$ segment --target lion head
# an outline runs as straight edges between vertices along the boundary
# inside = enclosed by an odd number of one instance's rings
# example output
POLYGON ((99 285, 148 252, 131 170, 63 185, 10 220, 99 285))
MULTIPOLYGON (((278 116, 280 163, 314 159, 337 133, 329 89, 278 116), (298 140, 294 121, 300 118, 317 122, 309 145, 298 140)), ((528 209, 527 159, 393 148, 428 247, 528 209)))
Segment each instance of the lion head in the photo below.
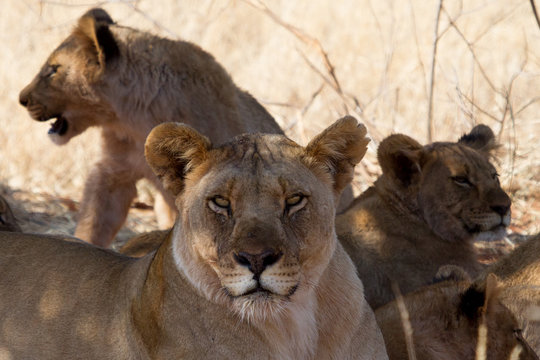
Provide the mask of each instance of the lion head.
POLYGON ((490 154, 496 147, 494 135, 489 126, 477 125, 470 133, 463 136, 455 143, 445 142, 438 142, 423 146, 408 136, 400 134, 392 135, 381 142, 378 152, 378 157, 383 173, 378 182, 394 194, 398 194, 409 205, 409 210, 421 216, 434 233, 447 241, 457 241, 470 239, 474 235, 490 237, 503 235, 510 222, 510 211, 511 201, 500 185, 497 172, 489 160, 490 154))
POLYGON ((119 49, 108 26, 113 23, 109 15, 101 9, 93 9, 82 16, 72 34, 66 39, 54 50, 33 80, 21 92, 19 96, 20 103, 26 107, 32 118, 38 121, 47 121, 55 118, 48 133, 52 140, 58 144, 65 144, 73 137, 83 132, 90 126, 99 124, 114 115, 112 109, 108 108, 100 99, 96 91, 106 64, 111 67, 118 56, 119 49))
POLYGON ((336 243, 334 224, 336 200, 342 190, 352 178, 354 165, 360 161, 366 150, 365 126, 358 124, 354 118, 346 117, 333 125, 313 140, 304 148, 282 135, 242 135, 219 147, 213 147, 209 140, 188 126, 175 123, 167 123, 154 128, 147 140, 145 153, 149 164, 163 183, 175 196, 180 214, 173 233, 173 249, 175 261, 195 286, 213 301, 229 304, 242 318, 253 321, 275 318, 293 303, 306 303, 332 256, 336 243))

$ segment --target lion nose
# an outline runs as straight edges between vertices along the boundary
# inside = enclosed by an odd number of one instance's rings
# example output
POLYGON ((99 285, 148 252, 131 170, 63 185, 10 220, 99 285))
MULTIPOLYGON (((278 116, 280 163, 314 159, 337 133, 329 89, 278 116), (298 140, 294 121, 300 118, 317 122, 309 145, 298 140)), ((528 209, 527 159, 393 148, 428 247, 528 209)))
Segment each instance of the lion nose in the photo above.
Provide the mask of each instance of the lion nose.
POLYGON ((508 211, 510 207, 511 206, 505 205, 494 205, 496 206, 491 206, 491 209, 495 212, 502 216, 504 216, 508 211))
POLYGON ((500 189, 494 189, 489 192, 486 196, 491 199, 490 204, 490 208, 495 212, 502 216, 506 215, 510 209, 511 205, 511 200, 509 196, 505 192, 500 189))
POLYGON ((261 253, 257 254, 252 254, 245 252, 240 252, 234 255, 235 260, 241 265, 247 267, 254 274, 254 278, 258 280, 259 277, 264 270, 269 266, 277 262, 281 257, 282 253, 272 250, 266 250, 261 253))
POLYGON ((27 96, 23 93, 21 92, 20 96, 19 97, 19 101, 21 105, 25 107, 27 106, 29 101, 27 96))

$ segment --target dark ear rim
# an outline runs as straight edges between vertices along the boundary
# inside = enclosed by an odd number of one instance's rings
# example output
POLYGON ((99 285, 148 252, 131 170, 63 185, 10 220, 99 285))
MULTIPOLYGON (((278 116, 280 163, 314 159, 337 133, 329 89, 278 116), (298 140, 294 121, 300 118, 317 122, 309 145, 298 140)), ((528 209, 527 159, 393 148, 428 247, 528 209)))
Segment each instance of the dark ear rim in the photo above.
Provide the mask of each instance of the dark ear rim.
POLYGON ((383 172, 387 176, 396 178, 401 186, 406 188, 413 184, 416 177, 421 174, 421 165, 423 153, 423 146, 411 137, 403 134, 392 134, 384 139, 379 145, 377 152, 377 158, 383 172))
POLYGON ((475 282, 462 294, 459 307, 462 313, 464 313, 468 319, 475 321, 479 319, 479 317, 485 314, 498 296, 501 291, 500 282, 497 276, 493 273, 489 273, 484 280, 480 280, 475 282))
POLYGON ((499 147, 494 134, 491 128, 486 125, 480 124, 474 127, 468 134, 464 134, 458 139, 457 143, 464 145, 483 153, 489 156, 491 153, 499 147))
POLYGON ((102 70, 106 67, 105 66, 120 55, 120 50, 117 42, 109 27, 109 26, 115 24, 107 12, 100 8, 95 8, 88 11, 79 19, 78 24, 73 34, 80 39, 86 44, 86 48, 94 53, 102 70))

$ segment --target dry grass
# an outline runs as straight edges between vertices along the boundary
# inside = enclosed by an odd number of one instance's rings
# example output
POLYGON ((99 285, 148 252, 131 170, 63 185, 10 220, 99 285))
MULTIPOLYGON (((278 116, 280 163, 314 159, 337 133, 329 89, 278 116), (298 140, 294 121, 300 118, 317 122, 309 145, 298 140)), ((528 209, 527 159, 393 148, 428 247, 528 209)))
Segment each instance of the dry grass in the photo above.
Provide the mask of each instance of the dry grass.
MULTIPOLYGON (((365 0, 275 1, 240 0, 232 1, 161 1, 157 7, 154 1, 23 0, 6 2, 0 15, 0 36, 4 46, 0 56, 1 107, 4 116, 0 120, 0 181, 17 192, 27 211, 41 212, 21 193, 39 193, 47 199, 66 199, 77 202, 89 167, 98 157, 99 137, 96 130, 89 131, 62 148, 52 145, 46 134, 49 125, 32 121, 18 102, 18 93, 36 73, 48 54, 69 32, 78 17, 92 5, 102 5, 119 23, 148 30, 165 36, 193 41, 212 53, 229 71, 238 84, 252 93, 265 105, 292 138, 303 143, 343 114, 350 113, 365 122, 373 141, 355 180, 356 191, 367 187, 379 172, 375 159, 375 149, 380 139, 394 132, 404 132, 423 142, 429 140, 453 140, 479 122, 492 126, 502 144, 499 167, 503 185, 513 196, 513 230, 522 233, 540 232, 540 154, 536 149, 540 139, 540 31, 527 0, 444 1, 436 2, 412 0, 398 2, 365 0)), ((149 196, 138 200, 151 203, 149 196)), ((144 220, 150 229, 154 223, 144 220)))

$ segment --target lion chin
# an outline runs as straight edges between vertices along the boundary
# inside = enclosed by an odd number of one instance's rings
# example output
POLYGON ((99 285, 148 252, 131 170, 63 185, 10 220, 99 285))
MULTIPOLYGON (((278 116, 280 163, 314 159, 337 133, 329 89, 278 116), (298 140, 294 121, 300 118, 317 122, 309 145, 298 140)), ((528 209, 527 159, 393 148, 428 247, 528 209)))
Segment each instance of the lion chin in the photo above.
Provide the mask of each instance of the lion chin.
POLYGON ((235 298, 233 300, 233 308, 243 321, 247 321, 249 323, 260 323, 268 321, 279 321, 284 314, 287 307, 290 302, 288 297, 275 294, 268 291, 262 291, 258 290, 235 298))

